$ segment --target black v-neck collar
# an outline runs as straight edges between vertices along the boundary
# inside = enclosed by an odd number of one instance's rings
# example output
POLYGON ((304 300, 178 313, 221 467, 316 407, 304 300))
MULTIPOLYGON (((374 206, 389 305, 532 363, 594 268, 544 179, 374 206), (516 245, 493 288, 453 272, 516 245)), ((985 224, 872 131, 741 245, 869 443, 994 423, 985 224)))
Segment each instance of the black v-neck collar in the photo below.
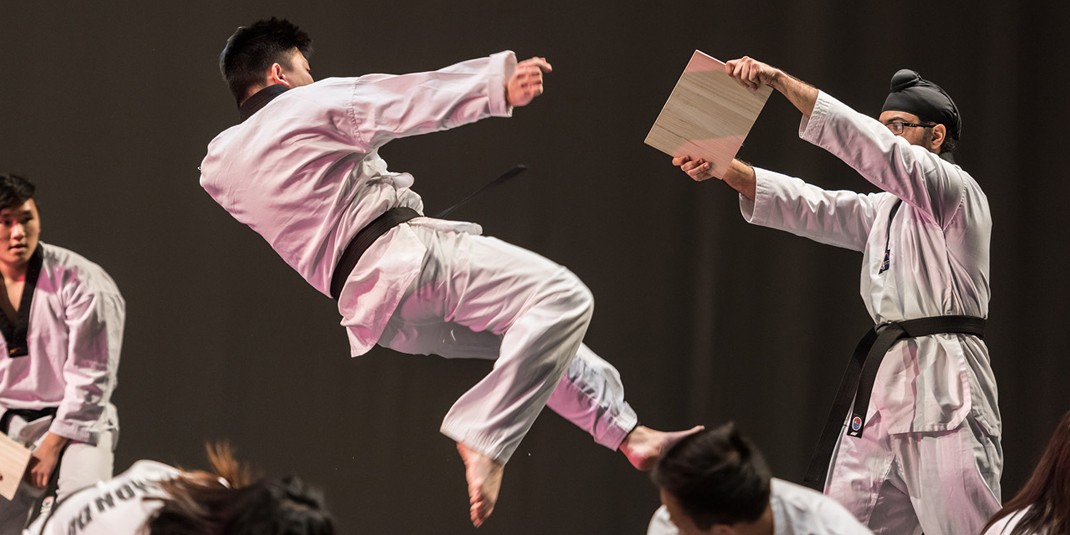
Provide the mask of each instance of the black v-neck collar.
POLYGON ((16 312, 16 321, 13 325, 6 314, 0 313, 0 330, 7 344, 8 356, 14 358, 29 355, 27 339, 31 306, 36 287, 43 263, 43 247, 39 242, 36 249, 28 262, 26 276, 19 306, 16 312))
POLYGON ((275 84, 262 89, 247 99, 239 107, 241 121, 243 122, 284 92, 289 89, 281 84, 275 84))

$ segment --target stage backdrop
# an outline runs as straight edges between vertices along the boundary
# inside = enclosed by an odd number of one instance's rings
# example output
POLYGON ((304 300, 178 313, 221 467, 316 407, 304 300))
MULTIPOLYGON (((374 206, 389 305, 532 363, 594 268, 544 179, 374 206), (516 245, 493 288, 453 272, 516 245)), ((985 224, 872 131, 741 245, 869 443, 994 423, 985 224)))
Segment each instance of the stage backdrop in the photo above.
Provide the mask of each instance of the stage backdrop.
MULTIPOLYGON (((313 73, 319 77, 428 70, 506 49, 548 57, 554 66, 545 95, 509 119, 491 119, 449 132, 393 142, 381 151, 394 170, 411 172, 430 212, 444 208, 517 162, 531 166, 527 175, 455 212, 457 218, 481 222, 487 233, 531 249, 571 268, 593 290, 597 304, 587 343, 618 367, 643 424, 666 429, 734 420, 763 447, 777 476, 800 480, 850 349, 870 323, 857 293, 860 255, 743 223, 735 195, 720 182, 694 183, 642 141, 694 48, 726 60, 747 54, 784 68, 865 113, 877 114, 895 70, 912 67, 952 93, 965 119, 958 161, 983 184, 994 218, 989 345, 999 383, 1006 458, 1004 497, 1022 485, 1059 416, 1070 407, 1070 363, 1061 342, 1068 314, 1066 204, 1070 192, 1061 155, 1068 120, 1065 7, 1059 3, 967 2, 651 2, 637 8, 606 0, 307 2, 193 0, 188 2, 6 2, 0 27, 0 169, 24 172, 39 184, 44 241, 74 249, 108 269, 128 299, 128 319, 116 401, 122 422, 116 469, 143 458, 203 468, 202 443, 225 438, 266 474, 296 473, 323 487, 344 533, 471 533, 462 463, 437 425, 453 401, 489 369, 490 363, 401 355, 382 349, 352 360, 334 306, 284 265, 258 236, 229 217, 199 188, 197 167, 211 138, 238 120, 235 106, 217 71, 217 54, 235 27, 272 14, 293 19, 314 36, 313 73)), ((481 533, 642 533, 658 495, 646 476, 547 410, 508 466, 498 508, 481 533)), ((799 114, 775 93, 740 153, 744 159, 833 188, 873 190, 837 159, 797 138, 799 114)))

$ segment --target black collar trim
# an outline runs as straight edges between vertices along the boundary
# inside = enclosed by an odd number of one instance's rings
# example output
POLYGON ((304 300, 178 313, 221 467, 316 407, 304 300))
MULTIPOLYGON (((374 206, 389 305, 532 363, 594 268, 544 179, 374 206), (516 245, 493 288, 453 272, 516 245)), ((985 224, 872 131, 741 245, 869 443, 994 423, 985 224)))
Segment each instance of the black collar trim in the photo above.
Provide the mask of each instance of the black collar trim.
POLYGON ((7 344, 8 356, 12 358, 23 357, 29 354, 27 338, 29 325, 29 316, 36 287, 43 263, 43 246, 39 243, 36 250, 29 260, 27 267, 27 271, 21 298, 16 317, 16 321, 13 325, 6 314, 0 313, 0 330, 7 344))
POLYGON ((281 84, 275 84, 262 89, 247 99, 239 107, 241 121, 243 122, 265 106, 275 98, 289 89, 281 84))

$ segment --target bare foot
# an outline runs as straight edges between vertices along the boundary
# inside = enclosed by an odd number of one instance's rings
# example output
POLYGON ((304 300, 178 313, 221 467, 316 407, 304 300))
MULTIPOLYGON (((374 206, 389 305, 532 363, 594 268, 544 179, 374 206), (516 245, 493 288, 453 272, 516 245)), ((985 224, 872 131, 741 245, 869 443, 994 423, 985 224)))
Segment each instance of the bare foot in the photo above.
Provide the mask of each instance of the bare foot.
POLYGON ((468 484, 468 491, 470 498, 470 515, 473 525, 478 528, 492 513, 498 496, 504 471, 504 465, 458 442, 457 448, 466 468, 466 477, 468 484))
POLYGON ((631 431, 620 446, 619 449, 634 467, 642 471, 651 471, 663 453, 676 442, 685 437, 703 430, 704 426, 696 426, 688 430, 673 432, 662 432, 640 425, 631 431))

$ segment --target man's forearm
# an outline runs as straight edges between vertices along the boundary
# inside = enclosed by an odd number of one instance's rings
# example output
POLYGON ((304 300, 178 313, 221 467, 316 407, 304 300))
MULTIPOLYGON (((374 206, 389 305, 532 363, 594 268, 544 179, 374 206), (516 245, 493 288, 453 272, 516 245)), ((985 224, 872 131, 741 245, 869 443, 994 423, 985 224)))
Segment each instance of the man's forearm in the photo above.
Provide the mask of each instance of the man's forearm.
POLYGON ((769 84, 772 87, 784 95, 801 113, 808 118, 811 116, 814 107, 818 96, 818 90, 814 87, 796 78, 783 71, 778 69, 769 84))
POLYGON ((750 201, 754 201, 756 194, 756 175, 753 168, 749 165, 735 158, 731 163, 728 170, 722 178, 724 182, 750 201))

